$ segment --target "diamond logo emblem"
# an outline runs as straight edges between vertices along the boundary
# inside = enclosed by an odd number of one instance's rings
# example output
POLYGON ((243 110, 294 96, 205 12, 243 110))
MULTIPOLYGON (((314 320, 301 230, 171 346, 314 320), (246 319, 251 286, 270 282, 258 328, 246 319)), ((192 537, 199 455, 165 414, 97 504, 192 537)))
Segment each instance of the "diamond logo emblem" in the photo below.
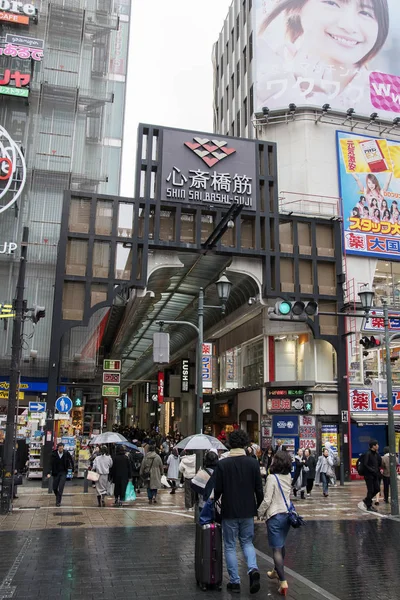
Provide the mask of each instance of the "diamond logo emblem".
POLYGON ((205 138, 193 137, 194 142, 185 142, 184 145, 193 152, 210 168, 219 162, 236 152, 236 149, 228 147, 228 142, 219 140, 212 140, 205 138))

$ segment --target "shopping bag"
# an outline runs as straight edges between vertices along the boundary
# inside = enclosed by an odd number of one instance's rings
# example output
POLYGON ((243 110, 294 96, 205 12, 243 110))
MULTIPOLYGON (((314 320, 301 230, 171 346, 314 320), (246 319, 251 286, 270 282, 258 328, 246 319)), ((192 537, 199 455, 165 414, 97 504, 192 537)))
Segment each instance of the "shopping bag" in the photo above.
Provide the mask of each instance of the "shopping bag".
POLYGON ((107 485, 107 494, 109 497, 113 497, 114 495, 115 485, 114 483, 109 481, 107 485))
POLYGON ((136 495, 134 487, 131 481, 129 481, 126 490, 125 497, 125 501, 128 502, 136 500, 136 495))
POLYGON ((87 474, 87 478, 89 481, 96 482, 99 480, 100 476, 97 472, 93 471, 88 471, 87 474))
POLYGON ((166 475, 162 475, 161 478, 161 484, 166 487, 168 488, 171 487, 167 479, 166 475))
POLYGON ((215 520, 215 511, 214 500, 210 499, 208 499, 205 503, 200 513, 199 518, 199 524, 202 525, 206 525, 214 522, 215 520))

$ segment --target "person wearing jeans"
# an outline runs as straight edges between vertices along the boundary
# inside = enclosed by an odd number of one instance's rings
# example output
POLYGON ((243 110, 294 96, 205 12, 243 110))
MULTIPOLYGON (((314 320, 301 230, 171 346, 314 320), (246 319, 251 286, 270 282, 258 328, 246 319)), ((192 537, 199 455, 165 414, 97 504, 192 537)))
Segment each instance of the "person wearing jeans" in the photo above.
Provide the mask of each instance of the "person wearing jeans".
POLYGON ((319 457, 316 468, 316 473, 315 482, 318 483, 322 480, 323 490, 323 496, 326 497, 330 494, 328 489, 330 478, 334 476, 334 461, 332 453, 330 453, 328 449, 324 448, 322 455, 319 457))
POLYGON ((213 473, 214 481, 214 497, 217 502, 221 497, 221 507, 222 529, 226 564, 229 576, 228 591, 232 593, 240 593, 241 589, 236 550, 236 541, 239 540, 247 565, 250 585, 250 593, 257 593, 260 588, 260 578, 253 541, 254 533, 254 518, 257 514, 257 510, 263 499, 263 489, 259 463, 251 457, 246 455, 245 449, 249 443, 247 433, 241 430, 230 432, 229 439, 229 445, 231 450, 227 458, 218 462, 213 473))

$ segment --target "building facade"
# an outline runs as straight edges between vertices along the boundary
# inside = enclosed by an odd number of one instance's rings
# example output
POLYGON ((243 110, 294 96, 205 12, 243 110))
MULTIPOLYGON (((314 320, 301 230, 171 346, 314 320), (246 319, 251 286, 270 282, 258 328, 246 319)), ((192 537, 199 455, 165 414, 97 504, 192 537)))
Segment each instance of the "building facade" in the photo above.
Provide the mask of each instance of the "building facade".
MULTIPOLYGON (((23 226, 29 226, 28 253, 25 290, 28 308, 37 305, 46 307, 46 316, 35 328, 30 321, 26 322, 22 358, 22 381, 39 380, 43 395, 47 391, 54 285, 64 190, 117 194, 119 189, 129 32, 130 0, 74 0, 66 3, 60 0, 20 6, 18 15, 12 5, 2 11, 0 19, 0 124, 24 155, 26 164, 26 179, 23 192, 10 208, 6 208, 4 198, 0 219, 0 245, 14 243, 13 252, 0 253, 0 303, 10 303, 14 297, 19 264, 20 248, 23 226)), ((64 352, 63 375, 94 376, 98 348, 93 340, 102 324, 104 313, 98 312, 88 327, 74 329, 63 341, 64 352)), ((0 335, 0 381, 6 382, 10 363, 12 325, 3 320, 0 335)), ((71 273, 80 274, 83 247, 77 245, 71 251, 71 273)), ((11 153, 3 137, 0 155, 4 158, 11 153)), ((43 396, 34 390, 24 400, 43 396)))
MULTIPOLYGON (((381 446, 387 445, 387 398, 373 391, 374 379, 384 377, 384 356, 379 346, 383 330, 381 306, 383 301, 388 303, 392 313, 391 330, 397 331, 399 295, 399 218, 398 203, 400 195, 397 149, 399 145, 399 107, 392 89, 378 85, 393 77, 397 82, 399 74, 395 57, 399 43, 398 26, 399 6, 393 1, 370 15, 375 27, 363 50, 354 53, 340 45, 340 39, 351 39, 362 26, 362 17, 350 2, 342 5, 332 23, 337 39, 328 39, 318 25, 328 8, 321 3, 321 14, 310 15, 307 1, 290 13, 283 3, 266 0, 234 0, 214 48, 214 132, 272 141, 277 144, 280 211, 284 214, 300 214, 342 220, 344 251, 345 295, 343 308, 353 312, 359 307, 358 292, 367 284, 375 290, 375 310, 366 322, 361 318, 346 318, 348 391, 346 400, 337 397, 336 355, 330 349, 314 348, 310 354, 322 359, 320 372, 316 361, 303 360, 302 337, 290 325, 274 336, 275 360, 273 369, 269 356, 270 344, 264 344, 264 381, 300 382, 311 377, 307 370, 314 368, 314 397, 323 394, 324 404, 314 403, 314 413, 326 433, 340 433, 344 420, 351 420, 350 452, 355 476, 355 462, 370 437, 377 437, 381 446), (379 341, 375 347, 365 349, 365 338, 372 335, 379 341)), ((229 344, 225 360, 231 375, 234 362, 240 363, 242 350, 229 344)), ((302 292, 312 285, 315 273, 301 265, 302 292)), ((297 240, 288 228, 284 243, 287 249, 294 244, 307 245, 302 232, 297 240)), ((394 381, 398 385, 398 343, 393 343, 392 358, 394 381)), ((399 394, 396 389, 393 402, 398 415, 399 394)), ((250 401, 240 407, 244 411, 253 408, 250 401)), ((266 318, 268 336, 274 334, 266 318)), ((326 239, 322 236, 318 244, 322 249, 326 239)), ((248 344, 256 343, 255 338, 242 341, 248 344)), ((337 442, 344 441, 346 437, 338 435, 337 442)), ((243 384, 247 380, 242 367, 243 384)), ((221 385, 227 387, 225 375, 221 385)), ((289 285, 284 291, 292 292, 289 285)))

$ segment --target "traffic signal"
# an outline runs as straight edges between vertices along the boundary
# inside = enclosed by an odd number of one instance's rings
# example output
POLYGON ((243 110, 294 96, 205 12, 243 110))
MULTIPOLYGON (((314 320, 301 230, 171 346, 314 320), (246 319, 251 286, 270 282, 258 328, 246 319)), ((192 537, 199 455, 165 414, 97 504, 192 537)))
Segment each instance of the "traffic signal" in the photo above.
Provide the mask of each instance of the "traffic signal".
POLYGON ((268 309, 268 317, 272 320, 304 320, 308 317, 316 316, 318 313, 318 306, 317 302, 313 300, 307 301, 294 301, 278 300, 275 304, 275 306, 268 309))
POLYGON ((45 317, 46 314, 44 306, 34 305, 33 304, 32 317, 32 322, 36 324, 37 324, 40 319, 45 317))
POLYGON ((74 394, 74 406, 77 407, 82 407, 83 405, 83 390, 79 389, 75 389, 74 394))
POLYGON ((363 336, 360 340, 360 344, 364 347, 364 350, 377 349, 381 348, 381 340, 372 336, 369 339, 367 336, 363 336))
POLYGON ((313 410, 313 395, 308 393, 307 392, 304 396, 304 411, 307 412, 312 412, 313 410))

